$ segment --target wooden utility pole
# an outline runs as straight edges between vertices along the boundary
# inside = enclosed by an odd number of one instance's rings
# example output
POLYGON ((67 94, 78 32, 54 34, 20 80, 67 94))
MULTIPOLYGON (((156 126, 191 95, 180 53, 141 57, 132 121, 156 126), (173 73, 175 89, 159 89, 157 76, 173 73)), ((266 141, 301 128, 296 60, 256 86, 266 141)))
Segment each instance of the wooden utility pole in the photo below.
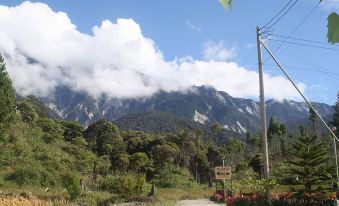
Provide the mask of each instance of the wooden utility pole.
POLYGON ((334 139, 334 148, 336 169, 337 183, 339 179, 339 177, 338 162, 336 144, 336 140, 337 141, 339 142, 339 139, 321 116, 319 113, 308 100, 305 96, 300 90, 291 78, 283 67, 278 61, 271 51, 270 50, 265 44, 266 43, 261 42, 261 43, 265 49, 277 65, 294 87, 298 92, 300 95, 308 105, 315 113, 321 121, 322 123, 333 137, 334 139))
MULTIPOLYGON (((269 178, 269 159, 268 150, 267 133, 266 116, 265 101, 264 90, 263 69, 262 57, 261 44, 261 40, 260 36, 261 36, 260 28, 258 27, 256 28, 257 32, 257 39, 258 59, 259 76, 260 94, 260 100, 261 120, 261 127, 263 154, 264 174, 264 178, 267 179, 269 178)), ((271 199, 270 188, 266 188, 266 196, 268 205, 271 205, 271 199)))

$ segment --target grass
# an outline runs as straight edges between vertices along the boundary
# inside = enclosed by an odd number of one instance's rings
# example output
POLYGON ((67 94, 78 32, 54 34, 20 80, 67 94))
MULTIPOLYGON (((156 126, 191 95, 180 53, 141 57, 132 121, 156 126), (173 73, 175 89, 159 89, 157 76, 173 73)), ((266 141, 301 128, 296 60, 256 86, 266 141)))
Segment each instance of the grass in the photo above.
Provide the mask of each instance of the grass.
POLYGON ((158 201, 161 202, 166 202, 164 201, 171 202, 181 200, 203 199, 207 199, 208 198, 215 192, 215 188, 209 188, 206 186, 197 186, 193 188, 184 189, 164 188, 160 188, 156 189, 156 196, 158 201))
MULTIPOLYGON (((215 184, 212 188, 208 188, 207 185, 195 185, 188 188, 155 188, 156 201, 149 205, 156 206, 174 206, 177 201, 184 200, 204 199, 208 199, 215 191, 215 184)), ((67 201, 68 195, 66 190, 62 188, 52 188, 47 192, 43 191, 47 188, 45 188, 27 185, 20 187, 10 183, 11 182, 6 181, 6 185, 0 186, 0 191, 17 194, 19 194, 24 191, 27 192, 32 192, 32 194, 41 200, 46 202, 52 200, 53 205, 60 206, 67 206, 71 204, 67 201)), ((78 198, 75 202, 80 203, 85 203, 88 205, 97 205, 100 201, 111 198, 113 194, 106 192, 102 192, 86 191, 82 196, 78 198)), ((286 185, 277 185, 271 192, 285 192, 290 190, 290 186, 286 185)), ((143 190, 142 196, 147 196, 151 188, 151 184, 145 184, 143 190)), ((249 188, 244 185, 241 185, 241 190, 243 193, 247 193, 254 192, 249 188)), ((235 192, 239 194, 239 190, 235 192)), ((235 182, 232 184, 236 184, 235 182)))
MULTIPOLYGON (((47 188, 37 187, 38 186, 25 185, 21 187, 13 185, 10 188, 8 184, 4 187, 0 187, 0 191, 7 193, 11 193, 19 195, 23 192, 31 192, 33 196, 37 197, 42 202, 38 204, 42 206, 48 206, 50 202, 54 206, 69 206, 72 202, 68 202, 68 195, 67 191, 63 188, 50 188, 46 193, 45 189, 47 188), (43 204, 44 201, 47 204, 43 204)), ((80 197, 75 200, 76 203, 86 203, 86 205, 97 205, 101 201, 108 199, 113 195, 107 192, 93 191, 85 191, 80 197)))

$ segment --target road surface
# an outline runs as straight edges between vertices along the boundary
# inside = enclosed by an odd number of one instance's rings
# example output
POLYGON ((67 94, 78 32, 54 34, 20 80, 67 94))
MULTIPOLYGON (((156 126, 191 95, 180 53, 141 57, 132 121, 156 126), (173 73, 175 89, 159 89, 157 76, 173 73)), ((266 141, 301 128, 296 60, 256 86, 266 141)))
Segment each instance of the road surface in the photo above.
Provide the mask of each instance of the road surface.
POLYGON ((178 206, 220 206, 223 204, 217 204, 208 200, 202 199, 200 200, 186 200, 180 201, 175 205, 178 206))

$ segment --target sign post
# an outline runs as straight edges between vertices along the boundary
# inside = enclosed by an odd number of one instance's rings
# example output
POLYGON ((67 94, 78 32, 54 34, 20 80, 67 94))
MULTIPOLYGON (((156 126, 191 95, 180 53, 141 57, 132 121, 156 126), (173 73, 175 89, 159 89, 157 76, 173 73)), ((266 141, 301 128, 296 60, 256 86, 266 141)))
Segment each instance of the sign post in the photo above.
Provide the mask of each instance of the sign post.
POLYGON ((225 182, 226 180, 230 180, 231 178, 231 167, 229 166, 225 166, 224 159, 223 162, 223 166, 221 167, 215 167, 215 178, 218 180, 223 180, 223 184, 224 198, 225 203, 227 199, 226 198, 225 182))
POLYGON ((230 180, 231 178, 231 167, 229 166, 225 166, 221 167, 215 167, 215 176, 217 180, 230 180))

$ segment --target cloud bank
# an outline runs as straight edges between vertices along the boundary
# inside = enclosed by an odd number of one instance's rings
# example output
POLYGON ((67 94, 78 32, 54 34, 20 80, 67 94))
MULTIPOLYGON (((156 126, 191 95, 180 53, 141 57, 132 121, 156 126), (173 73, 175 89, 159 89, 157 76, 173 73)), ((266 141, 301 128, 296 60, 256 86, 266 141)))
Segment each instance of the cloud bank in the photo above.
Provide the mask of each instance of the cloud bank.
MULTIPOLYGON (((133 19, 119 19, 114 23, 106 19, 98 26, 93 26, 91 34, 81 33, 71 21, 65 12, 54 12, 47 4, 25 2, 15 7, 0 6, 0 51, 6 59, 8 71, 13 81, 16 91, 22 95, 48 96, 53 94, 54 89, 59 86, 67 86, 76 91, 83 91, 95 97, 105 94, 111 97, 125 98, 148 97, 159 91, 176 91, 185 90, 193 86, 210 85, 235 97, 258 97, 258 74, 240 66, 236 63, 229 60, 233 51, 228 51, 224 48, 222 43, 217 44, 211 43, 205 45, 205 57, 202 61, 190 58, 177 59, 172 61, 165 61, 161 52, 152 39, 145 37, 139 25, 133 19)), ((277 99, 290 98, 295 98, 297 94, 288 81, 284 77, 265 74, 266 96, 277 99)), ((303 84, 299 83, 300 87, 305 88, 303 84)))
POLYGON ((326 10, 330 11, 334 11, 339 12, 339 0, 326 0, 321 3, 323 8, 326 10))

